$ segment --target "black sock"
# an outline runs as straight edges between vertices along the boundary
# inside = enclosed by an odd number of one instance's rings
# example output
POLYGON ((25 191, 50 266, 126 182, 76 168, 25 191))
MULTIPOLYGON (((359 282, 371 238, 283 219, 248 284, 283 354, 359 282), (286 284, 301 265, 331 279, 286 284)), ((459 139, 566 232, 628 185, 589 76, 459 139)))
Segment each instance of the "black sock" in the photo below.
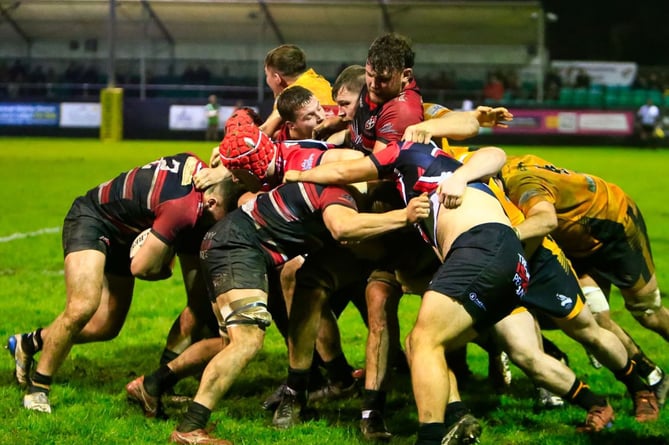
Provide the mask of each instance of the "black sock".
POLYGON ((352 375, 353 368, 349 365, 343 353, 331 361, 324 364, 329 380, 344 387, 349 387, 354 383, 354 379, 352 375))
POLYGON ((43 341, 41 336, 42 328, 39 328, 34 331, 21 336, 21 346, 24 351, 28 354, 33 355, 40 351, 43 346, 43 341))
POLYGON ((288 372, 287 385, 289 388, 295 391, 299 394, 306 393, 309 383, 310 369, 305 370, 289 368, 288 372))
POLYGON ((417 439, 415 445, 439 445, 447 430, 443 423, 421 423, 418 428, 417 439))
POLYGON ((569 391, 563 398, 573 404, 575 404, 589 411, 594 406, 606 406, 607 402, 605 398, 596 394, 589 389, 588 385, 579 379, 577 378, 569 391))
POLYGON ((182 432, 190 432, 199 429, 204 429, 211 415, 211 410, 205 406, 193 401, 188 405, 188 410, 183 419, 177 427, 177 431, 182 432))
POLYGON ((553 342, 542 335, 542 343, 544 352, 549 355, 559 360, 564 359, 568 366, 568 358, 566 354, 556 345, 553 342))
POLYGON ((167 365, 162 365, 157 371, 144 377, 144 388, 151 396, 157 397, 173 387, 179 380, 179 376, 172 371, 167 365))
POLYGON ((383 413, 385 409, 386 399, 387 394, 385 391, 369 390, 364 390, 364 397, 362 407, 362 411, 371 410, 378 411, 381 413, 383 413))
POLYGON ((464 416, 464 415, 469 413, 469 410, 466 406, 462 401, 456 401, 448 404, 446 408, 445 422, 444 422, 447 429, 449 428, 464 416))
POLYGON ((319 355, 315 354, 312 363, 310 370, 309 383, 309 389, 314 390, 326 386, 327 382, 321 371, 319 363, 323 363, 315 358, 319 355))
POLYGON ((162 365, 166 365, 173 360, 179 356, 179 354, 165 348, 162 353, 159 364, 162 366, 162 365))
POLYGON ((648 386, 642 379, 638 372, 635 361, 628 359, 627 364, 620 370, 614 372, 614 376, 626 386, 628 391, 632 395, 641 390, 649 390, 648 386))
POLYGON ((651 360, 641 351, 630 358, 635 362, 637 371, 641 377, 647 380, 649 375, 656 369, 657 365, 651 360))
POLYGON ((31 380, 31 383, 28 389, 29 394, 40 392, 42 392, 48 395, 50 390, 50 387, 52 383, 52 377, 41 374, 39 372, 35 372, 31 380))

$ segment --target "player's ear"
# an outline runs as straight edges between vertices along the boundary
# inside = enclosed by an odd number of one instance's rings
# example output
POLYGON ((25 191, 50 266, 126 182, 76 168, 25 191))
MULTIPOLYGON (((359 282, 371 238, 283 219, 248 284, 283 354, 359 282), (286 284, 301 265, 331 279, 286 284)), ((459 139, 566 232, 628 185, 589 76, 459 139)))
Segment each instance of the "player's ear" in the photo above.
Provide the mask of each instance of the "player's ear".
POLYGON ((404 68, 402 72, 402 81, 403 83, 407 83, 411 81, 414 77, 413 70, 412 68, 404 68))
POLYGON ((212 196, 207 199, 207 207, 209 208, 213 208, 218 204, 218 200, 216 197, 212 196))

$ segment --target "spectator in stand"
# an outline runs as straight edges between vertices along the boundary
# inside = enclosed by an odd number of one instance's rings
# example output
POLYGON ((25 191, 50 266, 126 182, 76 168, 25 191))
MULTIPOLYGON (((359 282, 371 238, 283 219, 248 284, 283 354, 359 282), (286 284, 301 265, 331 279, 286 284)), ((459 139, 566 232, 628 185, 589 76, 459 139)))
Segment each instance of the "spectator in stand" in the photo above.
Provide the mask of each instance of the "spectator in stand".
POLYGON ((516 71, 512 70, 509 70, 504 77, 504 89, 508 97, 515 99, 521 99, 525 98, 525 92, 523 91, 519 77, 516 71))
POLYGON ((648 98, 645 104, 641 106, 637 112, 637 116, 639 137, 642 145, 655 147, 657 141, 661 135, 660 120, 661 115, 658 107, 654 104, 652 99, 648 98))
POLYGON ((583 68, 579 68, 576 75, 574 83, 574 88, 581 88, 588 89, 591 83, 591 79, 587 72, 583 68))
POLYGON ((562 78, 557 70, 551 69, 546 73, 545 82, 545 99, 550 100, 558 100, 562 86, 562 78))
POLYGON ((181 77, 181 80, 185 83, 190 83, 196 80, 197 75, 194 68, 193 69, 192 65, 187 65, 181 77))
POLYGON ((499 102, 503 100, 505 90, 504 85, 496 73, 492 73, 488 75, 488 80, 483 90, 484 101, 488 101, 499 102))

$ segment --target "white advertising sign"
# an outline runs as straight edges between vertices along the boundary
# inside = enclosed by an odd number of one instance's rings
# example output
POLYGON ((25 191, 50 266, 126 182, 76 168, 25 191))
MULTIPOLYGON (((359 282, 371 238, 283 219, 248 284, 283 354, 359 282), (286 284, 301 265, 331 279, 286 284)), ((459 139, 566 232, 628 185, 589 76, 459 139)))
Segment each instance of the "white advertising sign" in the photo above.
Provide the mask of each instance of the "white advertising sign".
POLYGON ((64 102, 60 104, 60 115, 59 126, 66 128, 99 128, 101 120, 101 108, 99 103, 88 103, 64 102))
MULTIPOLYGON (((206 110, 205 106, 191 105, 171 105, 169 112, 169 130, 203 130, 207 127, 206 110)), ((225 122, 238 107, 233 106, 221 106, 219 109, 219 128, 222 129, 225 122)))
POLYGON ((638 67, 636 63, 632 62, 608 62, 586 61, 564 61, 556 60, 551 62, 551 66, 559 72, 564 84, 569 85, 573 84, 579 70, 582 69, 591 77, 591 84, 611 86, 630 86, 634 81, 637 75, 638 67))

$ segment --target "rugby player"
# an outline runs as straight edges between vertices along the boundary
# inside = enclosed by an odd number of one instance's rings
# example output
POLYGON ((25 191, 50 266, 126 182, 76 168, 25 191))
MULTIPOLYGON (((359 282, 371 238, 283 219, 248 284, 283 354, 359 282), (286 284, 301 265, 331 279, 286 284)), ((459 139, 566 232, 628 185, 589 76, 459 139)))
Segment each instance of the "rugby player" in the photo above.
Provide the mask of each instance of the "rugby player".
POLYGON ((8 342, 8 348, 16 362, 15 371, 18 384, 29 386, 22 403, 26 409, 50 413, 49 393, 53 378, 74 344, 109 340, 117 336, 123 325, 131 303, 135 278, 157 280, 168 278, 172 271, 170 265, 175 246, 179 254, 181 237, 193 237, 191 231, 198 230, 198 224, 212 224, 237 205, 237 200, 245 188, 229 178, 202 191, 196 190, 192 180, 192 175, 206 165, 193 154, 182 153, 172 156, 168 156, 121 174, 91 190, 75 200, 65 219, 63 227, 64 270, 67 298, 65 309, 49 326, 28 333, 13 335, 8 342), (145 241, 131 259, 130 247, 137 234, 151 228, 145 241), (40 350, 41 355, 33 376, 30 373, 34 356, 40 350))

